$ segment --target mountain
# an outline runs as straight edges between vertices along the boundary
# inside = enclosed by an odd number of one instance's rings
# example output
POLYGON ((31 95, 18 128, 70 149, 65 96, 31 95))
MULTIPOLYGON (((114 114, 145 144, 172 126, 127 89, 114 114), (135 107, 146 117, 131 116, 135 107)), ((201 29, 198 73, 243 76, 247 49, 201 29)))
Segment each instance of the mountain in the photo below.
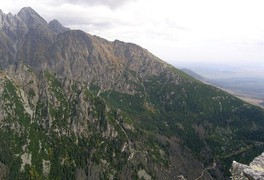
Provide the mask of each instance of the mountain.
POLYGON ((63 26, 58 20, 55 19, 51 21, 50 20, 49 24, 48 24, 50 29, 56 33, 62 33, 67 31, 70 30, 70 29, 63 26))
POLYGON ((181 68, 183 69, 179 69, 182 71, 196 79, 202 81, 206 81, 207 79, 202 76, 191 70, 186 68, 181 68))
POLYGON ((86 33, 79 30, 69 30, 56 21, 48 23, 31 8, 24 8, 16 15, 1 13, 0 24, 0 62, 1 66, 0 77, 0 174, 3 179, 139 179, 176 179, 182 177, 189 179, 224 179, 229 177, 229 169, 234 159, 243 163, 247 163, 264 149, 264 112, 259 108, 246 103, 227 93, 209 85, 204 84, 161 60, 146 50, 137 45, 117 40, 113 42, 86 33))

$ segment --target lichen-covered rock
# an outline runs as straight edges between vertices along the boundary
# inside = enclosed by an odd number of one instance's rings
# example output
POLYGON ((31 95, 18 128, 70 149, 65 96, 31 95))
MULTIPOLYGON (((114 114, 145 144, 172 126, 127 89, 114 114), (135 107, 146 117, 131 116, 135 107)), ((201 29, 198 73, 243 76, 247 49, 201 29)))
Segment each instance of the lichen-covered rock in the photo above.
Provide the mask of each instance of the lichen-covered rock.
POLYGON ((234 161, 230 170, 232 175, 231 179, 232 178, 234 180, 248 180, 246 179, 253 180, 259 180, 264 179, 264 153, 262 153, 262 154, 254 159, 249 165, 250 166, 242 164, 235 161, 234 161))
POLYGON ((9 171, 8 167, 4 164, 0 162, 0 179, 3 180, 8 179, 7 176, 8 178, 9 171))

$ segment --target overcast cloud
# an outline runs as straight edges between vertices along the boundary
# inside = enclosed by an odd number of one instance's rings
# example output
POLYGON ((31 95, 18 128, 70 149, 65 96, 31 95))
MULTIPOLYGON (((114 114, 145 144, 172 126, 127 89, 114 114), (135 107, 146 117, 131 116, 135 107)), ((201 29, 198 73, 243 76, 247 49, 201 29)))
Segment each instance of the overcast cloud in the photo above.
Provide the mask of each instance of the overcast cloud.
POLYGON ((100 36, 109 40, 113 40, 117 39, 138 44, 142 46, 164 60, 173 64, 177 64, 189 62, 200 62, 242 64, 254 63, 259 65, 259 67, 263 67, 264 51, 264 24, 263 20, 264 14, 263 8, 264 4, 263 0, 9 0, 1 3, 1 9, 6 13, 11 12, 15 14, 23 7, 30 6, 48 21, 55 19, 59 20, 62 24, 73 29, 80 29, 92 34, 100 36))
POLYGON ((51 5, 60 5, 64 4, 81 5, 87 5, 91 6, 101 5, 110 7, 111 9, 115 9, 130 1, 137 1, 135 0, 47 0, 42 2, 44 3, 42 4, 51 5))

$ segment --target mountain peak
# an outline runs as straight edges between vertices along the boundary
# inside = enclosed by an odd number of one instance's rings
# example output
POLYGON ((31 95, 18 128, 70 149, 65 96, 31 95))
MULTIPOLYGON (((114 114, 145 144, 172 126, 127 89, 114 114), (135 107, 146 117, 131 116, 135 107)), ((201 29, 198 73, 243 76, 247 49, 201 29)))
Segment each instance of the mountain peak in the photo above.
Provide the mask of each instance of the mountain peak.
POLYGON ((36 11, 30 7, 26 7, 22 8, 19 12, 18 15, 26 15, 24 14, 34 16, 39 16, 40 17, 36 11))
POLYGON ((70 29, 63 26, 58 20, 54 19, 55 20, 50 21, 48 25, 49 25, 49 27, 53 32, 58 33, 62 33, 66 31, 70 30, 70 29))
POLYGON ((34 25, 35 24, 40 24, 44 25, 48 23, 35 11, 35 10, 30 7, 25 7, 21 9, 18 14, 17 14, 20 19, 26 23, 24 24, 26 24, 30 27, 34 25))
POLYGON ((18 15, 20 13, 27 13, 34 14, 38 14, 35 10, 30 7, 24 7, 19 11, 18 15))
POLYGON ((0 11, 0 28, 1 30, 4 26, 8 26, 9 28, 9 30, 12 26, 13 25, 15 24, 15 16, 11 13, 10 12, 7 14, 5 14, 1 9, 0 11))

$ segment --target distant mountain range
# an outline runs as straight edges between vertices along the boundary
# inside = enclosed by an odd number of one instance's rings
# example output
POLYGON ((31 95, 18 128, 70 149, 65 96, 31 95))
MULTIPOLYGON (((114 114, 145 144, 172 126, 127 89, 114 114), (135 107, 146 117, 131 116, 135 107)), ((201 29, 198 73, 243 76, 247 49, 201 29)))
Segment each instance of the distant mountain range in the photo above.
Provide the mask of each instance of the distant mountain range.
POLYGON ((96 36, 91 35, 79 30, 71 30, 63 26, 56 20, 48 23, 30 7, 21 9, 17 15, 0 13, 0 138, 0 179, 177 179, 181 178, 194 179, 229 179, 229 169, 234 159, 242 163, 248 163, 264 149, 264 111, 260 108, 247 103, 217 88, 199 81, 163 61, 146 50, 132 43, 126 43, 118 40, 111 42, 96 36))

